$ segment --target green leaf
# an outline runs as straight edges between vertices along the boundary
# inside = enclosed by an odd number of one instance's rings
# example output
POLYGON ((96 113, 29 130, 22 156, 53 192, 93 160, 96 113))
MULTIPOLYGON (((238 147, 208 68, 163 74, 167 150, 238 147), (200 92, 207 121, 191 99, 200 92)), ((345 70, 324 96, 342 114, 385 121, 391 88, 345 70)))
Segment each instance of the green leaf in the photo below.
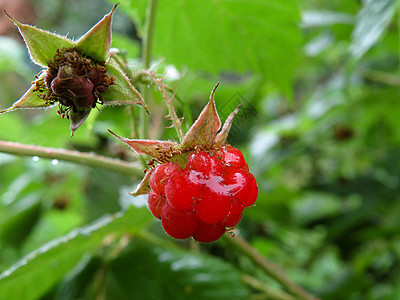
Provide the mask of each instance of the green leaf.
POLYGON ((119 200, 122 186, 128 186, 132 184, 132 178, 116 173, 101 169, 93 169, 90 170, 85 188, 86 202, 85 200, 86 219, 90 220, 94 220, 100 217, 106 213, 113 213, 121 210, 121 208, 119 200))
MULTIPOLYGON (((154 36, 154 55, 160 57, 164 57, 167 64, 173 64, 181 68, 186 67, 195 70, 199 70, 213 73, 224 72, 234 72, 241 73, 250 72, 263 75, 267 79, 285 91, 289 90, 292 75, 297 64, 301 50, 302 38, 299 26, 300 17, 296 1, 292 0, 285 1, 265 0, 238 0, 234 1, 218 0, 207 2, 192 0, 181 0, 179 1, 159 1, 158 4, 154 36)), ((142 20, 145 13, 143 1, 121 1, 121 7, 127 11, 133 17, 142 20)))
POLYGON ((102 97, 105 105, 109 104, 113 105, 118 104, 135 104, 143 106, 147 110, 142 97, 140 94, 130 82, 130 81, 121 69, 113 63, 112 59, 111 61, 105 64, 105 65, 110 76, 114 76, 115 80, 115 84, 110 86, 106 92, 102 93, 102 97))
POLYGON ((14 206, 15 212, 11 213, 11 211, 9 212, 10 216, 9 215, 7 219, 0 223, 0 240, 6 244, 10 244, 14 246, 19 247, 25 239, 30 233, 38 221, 42 211, 42 207, 40 199, 37 195, 32 195, 25 199, 20 201, 14 206))
MULTIPOLYGON (((47 107, 52 105, 53 104, 46 103, 46 101, 39 97, 38 96, 38 92, 34 90, 36 89, 36 85, 32 84, 31 86, 20 99, 13 103, 12 106, 4 110, 1 110, 0 113, 9 112, 15 109, 21 109, 38 108, 47 107)), ((43 73, 39 76, 38 80, 43 79, 44 77, 44 73, 43 73)))
POLYGON ((147 210, 140 210, 132 208, 125 213, 118 213, 110 216, 106 216, 89 225, 77 229, 64 236, 47 243, 37 250, 31 253, 13 266, 0 275, 0 283, 1 297, 5 299, 22 299, 29 300, 38 298, 51 289, 82 257, 85 252, 91 251, 100 245, 105 236, 112 233, 118 235, 125 233, 133 233, 137 232, 148 223, 151 217, 147 210))
POLYGON ((117 32, 113 32, 112 38, 112 42, 111 47, 116 48, 119 50, 118 55, 122 55, 123 59, 127 59, 128 57, 132 58, 136 57, 140 57, 140 51, 141 51, 139 42, 125 35, 116 33, 117 32))
POLYGON ((108 272, 106 280, 106 299, 171 299, 171 297, 176 300, 183 299, 248 299, 248 291, 242 282, 240 274, 230 265, 222 260, 213 257, 185 252, 181 250, 162 248, 142 243, 133 244, 117 258, 109 264, 108 272))
POLYGON ((20 23, 6 13, 7 15, 14 23, 18 28, 20 32, 23 37, 31 58, 33 62, 46 68, 48 61, 52 59, 56 54, 58 49, 66 48, 70 48, 74 46, 73 41, 66 38, 66 37, 55 34, 35 27, 30 25, 20 23))
POLYGON ((102 20, 101 20, 95 25, 76 42, 76 48, 92 58, 103 62, 107 60, 109 53, 111 42, 111 29, 112 15, 114 11, 118 4, 116 4, 112 9, 109 14, 105 15, 102 20))
POLYGON ((365 0, 363 8, 358 12, 356 23, 352 35, 352 43, 350 47, 350 51, 355 58, 360 58, 376 43, 386 30, 395 12, 396 12, 400 2, 396 0, 365 0))
POLYGON ((85 292, 92 281, 98 270, 102 265, 102 259, 97 256, 90 256, 88 257, 84 257, 70 273, 66 277, 57 287, 51 296, 52 299, 65 300, 72 300, 76 299, 83 298, 85 292))

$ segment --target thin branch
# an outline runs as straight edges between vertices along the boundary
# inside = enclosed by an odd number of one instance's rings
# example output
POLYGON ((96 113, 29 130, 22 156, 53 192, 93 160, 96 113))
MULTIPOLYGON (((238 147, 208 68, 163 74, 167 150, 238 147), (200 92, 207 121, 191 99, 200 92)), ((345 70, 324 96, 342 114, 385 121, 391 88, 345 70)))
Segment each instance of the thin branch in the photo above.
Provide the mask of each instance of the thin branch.
POLYGON ((148 4, 146 22, 145 28, 146 32, 143 42, 142 54, 144 66, 145 69, 149 69, 151 61, 153 41, 155 26, 156 16, 157 10, 158 0, 150 0, 148 4))
MULTIPOLYGON (((150 68, 152 53, 154 33, 155 28, 158 0, 150 0, 148 3, 146 19, 145 28, 145 34, 143 38, 142 47, 142 55, 143 65, 146 70, 150 68)), ((148 138, 148 133, 149 123, 148 116, 141 110, 140 117, 140 121, 142 134, 141 138, 148 138)), ((143 96, 145 103, 149 104, 151 97, 151 92, 152 92, 148 86, 143 86, 143 96)))
POLYGON ((268 296, 268 299, 285 300, 297 300, 293 296, 282 291, 276 290, 271 288, 264 283, 259 280, 258 279, 246 274, 242 274, 242 280, 253 288, 258 290, 262 292, 267 296, 268 296))
POLYGON ((253 247, 245 240, 239 236, 232 238, 225 235, 224 240, 237 249, 252 260, 256 265, 263 269, 265 273, 277 281, 285 288, 294 295, 303 300, 316 300, 317 298, 310 294, 300 286, 294 282, 290 280, 280 268, 269 261, 264 257, 253 247))
POLYGON ((398 76, 399 75, 396 75, 380 71, 373 70, 367 69, 361 69, 361 73, 363 77, 369 80, 380 83, 397 87, 400 87, 400 80, 398 76))
POLYGON ((130 176, 143 176, 143 168, 140 163, 132 162, 128 162, 118 159, 111 158, 91 153, 87 153, 76 151, 62 149, 50 148, 32 145, 28 145, 12 142, 0 141, 0 152, 18 155, 29 156, 36 156, 51 159, 55 159, 72 162, 82 165, 101 168, 109 170, 130 176))

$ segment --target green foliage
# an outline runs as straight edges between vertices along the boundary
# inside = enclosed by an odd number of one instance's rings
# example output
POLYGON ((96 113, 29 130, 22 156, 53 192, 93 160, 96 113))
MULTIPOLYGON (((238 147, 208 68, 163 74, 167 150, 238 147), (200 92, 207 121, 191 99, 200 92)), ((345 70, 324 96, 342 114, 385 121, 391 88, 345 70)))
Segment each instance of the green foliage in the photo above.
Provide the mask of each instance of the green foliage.
MULTIPOLYGON (((237 72, 241 73, 250 72, 256 75, 261 75, 284 91, 289 93, 293 71, 299 60, 301 41, 300 29, 298 25, 299 19, 299 12, 295 1, 274 1, 270 0, 258 1, 215 1, 209 4, 191 0, 180 1, 159 1, 155 26, 154 43, 154 53, 156 57, 165 58, 166 63, 182 68, 186 67, 192 70, 201 71, 215 74, 223 72, 237 72)), ((141 24, 144 17, 146 8, 145 1, 120 1, 123 8, 141 24)))
POLYGON ((30 198, 19 201, 17 207, 10 208, 10 211, 16 211, 11 214, 5 217, 0 225, 0 238, 4 244, 10 244, 14 246, 20 246, 24 239, 28 236, 32 229, 36 224, 40 216, 42 205, 37 196, 37 195, 32 194, 30 198))
POLYGON ((356 58, 360 58, 372 45, 374 45, 386 29, 398 7, 400 2, 396 0, 391 0, 379 1, 367 0, 364 5, 363 8, 359 11, 353 33, 353 43, 351 46, 351 52, 356 58))
POLYGON ((147 299, 168 299, 173 295, 174 299, 247 299, 248 291, 241 280, 239 272, 230 265, 221 260, 208 256, 190 253, 180 250, 163 248, 141 243, 133 243, 119 257, 110 262, 105 282, 107 290, 106 294, 108 298, 128 299, 132 298, 147 299), (149 291, 153 291, 151 296, 149 298, 149 291))
MULTIPOLYGON (((166 71, 171 95, 177 91, 174 101, 179 117, 185 116, 184 131, 207 102, 209 92, 216 83, 221 82, 214 97, 222 123, 239 102, 243 105, 234 122, 228 141, 242 150, 259 184, 260 194, 255 206, 246 210, 237 232, 265 257, 282 268, 288 277, 322 299, 398 299, 400 248, 399 235, 400 193, 399 172, 400 139, 399 120, 399 54, 398 1, 310 1, 182 1, 158 1, 155 25, 152 69, 161 77, 166 71), (288 90, 293 94, 293 104, 287 101, 288 90)), ((289 293, 229 243, 193 244, 189 241, 172 240, 164 234, 159 221, 154 219, 144 207, 147 198, 128 195, 142 179, 65 162, 0 154, 0 273, 0 299, 188 299, 276 299, 267 290, 289 293), (244 274, 259 284, 249 284, 244 274)), ((59 118, 51 108, 45 111, 23 110, 0 115, 0 140, 90 152, 131 161, 141 161, 107 133, 108 128, 124 137, 147 130, 142 127, 134 128, 132 120, 140 120, 139 109, 119 107, 101 107, 101 114, 94 110, 72 140, 68 132, 68 122, 59 118)), ((132 100, 131 84, 141 89, 149 83, 138 75, 143 65, 140 48, 145 43, 148 2, 123 0, 115 12, 114 23, 123 22, 113 37, 112 46, 118 48, 120 62, 114 59, 109 64, 111 74, 120 74, 121 63, 127 63, 130 80, 121 75, 119 95, 109 90, 109 99, 132 100)), ((23 94, 37 70, 26 62, 21 45, 1 36, 0 49, 0 108, 8 107, 23 94)), ((159 92, 154 89, 149 102, 149 136, 166 140, 178 140, 169 120, 162 118, 166 112, 159 92)), ((72 4, 63 10, 67 19, 79 27, 94 25, 111 6, 91 0, 84 3, 97 9, 78 11, 72 4)), ((49 22, 59 32, 67 32, 62 20, 49 20, 42 12, 43 23, 49 22)), ((42 6, 55 15, 59 5, 56 1, 41 0, 42 6)))
POLYGON ((2 296, 6 298, 36 299, 47 291, 65 275, 81 258, 83 253, 94 250, 109 233, 115 234, 132 233, 138 232, 143 225, 149 220, 149 216, 142 211, 132 209, 122 215, 122 213, 110 216, 104 216, 97 221, 84 227, 75 230, 64 236, 50 242, 44 245, 24 258, 0 276, 0 288, 2 291, 2 296))

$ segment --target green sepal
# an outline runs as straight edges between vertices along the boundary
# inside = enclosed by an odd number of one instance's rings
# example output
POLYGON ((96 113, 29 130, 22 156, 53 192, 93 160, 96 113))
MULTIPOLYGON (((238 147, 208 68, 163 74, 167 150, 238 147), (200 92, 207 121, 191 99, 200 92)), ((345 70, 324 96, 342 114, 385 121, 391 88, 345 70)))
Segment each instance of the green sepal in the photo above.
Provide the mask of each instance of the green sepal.
POLYGON ((130 139, 124 138, 116 134, 108 129, 108 131, 112 134, 118 139, 124 143, 130 146, 133 150, 139 154, 145 154, 157 159, 161 159, 165 158, 165 154, 177 147, 178 143, 171 141, 150 140, 146 139, 130 139))
POLYGON ((106 61, 108 57, 111 44, 111 29, 112 15, 114 11, 118 4, 116 4, 112 9, 109 14, 105 15, 104 17, 76 42, 75 47, 82 52, 94 59, 104 62, 106 61))
POLYGON ((57 49, 70 48, 74 46, 74 42, 63 36, 58 35, 45 30, 43 30, 31 25, 20 23, 5 12, 7 16, 11 19, 18 28, 24 40, 30 55, 32 61, 41 66, 46 67, 49 60, 53 59, 53 58, 57 53, 57 49))
POLYGON ((150 168, 146 173, 144 177, 137 187, 133 192, 129 193, 130 194, 135 197, 138 196, 142 195, 146 195, 150 193, 150 188, 149 179, 153 171, 150 168))
POLYGON ((71 109, 69 113, 70 123, 71 137, 72 137, 74 133, 83 123, 86 120, 90 113, 92 109, 93 108, 84 108, 81 110, 77 110, 79 111, 75 112, 71 109))
POLYGON ((233 120, 238 111, 242 104, 240 104, 228 117, 225 122, 222 129, 221 130, 216 136, 215 139, 215 144, 216 146, 220 146, 226 143, 227 138, 233 122, 233 120))
MULTIPOLYGON (((9 112, 18 109, 41 108, 51 106, 53 105, 46 102, 46 101, 39 97, 38 96, 39 92, 35 91, 36 86, 34 82, 25 94, 18 100, 12 104, 12 106, 4 110, 1 110, 0 113, 9 112)), ((38 80, 40 80, 45 77, 43 72, 39 77, 38 80)))
POLYGON ((147 107, 145 104, 141 95, 130 82, 130 81, 123 71, 117 66, 111 62, 106 63, 105 65, 108 73, 115 78, 114 84, 110 86, 108 90, 101 94, 104 101, 104 105, 127 104, 136 104, 144 107, 147 112, 147 107))
POLYGON ((221 126, 221 121, 217 112, 214 99, 214 94, 218 85, 218 83, 212 91, 210 97, 208 104, 204 108, 198 118, 186 134, 180 146, 183 150, 197 145, 202 145, 208 147, 213 146, 215 139, 217 133, 221 126))

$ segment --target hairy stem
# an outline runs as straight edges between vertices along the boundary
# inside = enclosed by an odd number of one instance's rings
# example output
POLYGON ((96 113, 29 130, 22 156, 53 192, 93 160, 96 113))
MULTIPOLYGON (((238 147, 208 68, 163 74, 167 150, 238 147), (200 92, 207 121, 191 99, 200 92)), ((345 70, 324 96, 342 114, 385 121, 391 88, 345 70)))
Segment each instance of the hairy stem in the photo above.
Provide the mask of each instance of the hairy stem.
POLYGON ((157 78, 156 74, 152 72, 146 72, 146 70, 143 74, 147 76, 150 80, 151 84, 153 84, 157 86, 167 107, 168 111, 168 117, 170 118, 178 136, 180 143, 183 139, 184 135, 184 133, 182 129, 182 123, 178 116, 177 115, 174 107, 172 103, 173 100, 175 95, 174 94, 171 98, 168 93, 169 92, 169 88, 163 83, 163 78, 157 78))
MULTIPOLYGON (((139 130, 137 121, 138 119, 137 107, 133 106, 135 105, 131 105, 129 106, 129 110, 131 117, 131 129, 134 138, 140 138, 141 136, 139 130)), ((136 78, 128 67, 126 63, 121 60, 117 55, 113 54, 111 57, 120 67, 125 73, 128 78, 132 84, 136 83, 136 78)), ((141 161, 143 166, 146 167, 147 165, 145 156, 140 156, 141 161)), ((144 119, 144 115, 140 115, 139 117, 142 118, 143 122, 147 122, 148 121, 144 119)))
POLYGON ((267 274, 271 277, 277 281, 285 288, 294 295, 303 300, 316 300, 317 298, 310 294, 300 286, 294 282, 289 279, 280 268, 269 261, 264 257, 253 247, 245 240, 239 236, 233 238, 225 235, 224 240, 234 247, 239 250, 248 257, 267 274))
POLYGON ((132 162, 128 162, 118 159, 110 158, 96 154, 62 149, 50 148, 38 146, 21 144, 13 142, 0 141, 0 152, 18 155, 29 156, 36 156, 51 159, 55 159, 72 162, 82 165, 101 168, 109 170, 130 176, 143 176, 143 168, 140 163, 132 162))
POLYGON ((146 32, 143 42, 143 50, 142 48, 143 54, 142 53, 144 68, 147 69, 150 67, 152 53, 153 39, 155 26, 156 16, 157 10, 158 0, 150 0, 148 6, 146 22, 145 28, 146 32))
MULTIPOLYGON (((146 70, 150 68, 151 59, 152 55, 153 41, 155 26, 156 16, 157 10, 158 0, 150 0, 148 3, 147 14, 145 26, 145 34, 143 39, 142 50, 142 56, 144 68, 146 70)), ((142 135, 141 138, 148 138, 148 134, 149 122, 148 117, 143 110, 140 113, 140 119, 142 135)), ((151 91, 148 86, 144 86, 143 90, 143 94, 144 102, 149 104, 151 97, 151 91)))
POLYGON ((399 87, 400 87, 400 80, 398 76, 399 75, 387 73, 386 72, 378 71, 367 69, 361 69, 361 73, 363 77, 369 80, 380 83, 392 86, 399 87))

